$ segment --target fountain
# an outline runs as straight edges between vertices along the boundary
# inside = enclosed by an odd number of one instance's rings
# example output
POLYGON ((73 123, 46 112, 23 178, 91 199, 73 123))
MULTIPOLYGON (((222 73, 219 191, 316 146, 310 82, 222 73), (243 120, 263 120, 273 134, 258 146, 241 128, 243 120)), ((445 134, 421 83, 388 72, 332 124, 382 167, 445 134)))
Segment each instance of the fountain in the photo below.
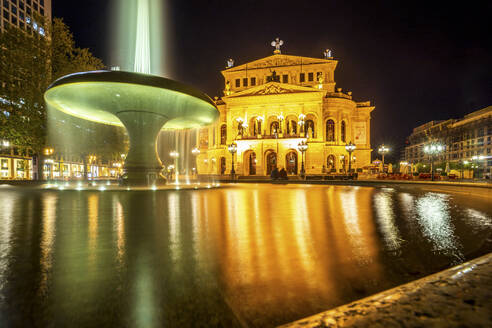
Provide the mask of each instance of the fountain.
POLYGON ((125 161, 123 183, 131 185, 151 185, 164 183, 164 179, 161 175, 162 165, 156 153, 156 140, 160 129, 179 129, 194 128, 212 123, 218 118, 219 114, 214 102, 205 94, 191 87, 173 80, 157 76, 138 73, 118 71, 94 71, 71 74, 56 81, 48 88, 45 94, 45 99, 48 106, 74 116, 99 123, 123 126, 127 129, 130 142, 130 149, 125 161))
POLYGON ((151 36, 155 29, 151 30, 151 5, 159 6, 150 0, 138 0, 136 4, 137 21, 135 28, 134 59, 133 72, 125 71, 96 71, 75 73, 61 78, 54 82, 45 93, 45 100, 49 108, 55 109, 76 117, 95 122, 126 127, 131 145, 124 166, 123 185, 154 185, 164 183, 165 179, 161 174, 162 164, 157 154, 156 143, 158 133, 164 129, 169 130, 195 128, 213 123, 219 115, 216 105, 207 95, 189 86, 170 79, 150 74, 160 69, 152 69, 151 50, 151 36))

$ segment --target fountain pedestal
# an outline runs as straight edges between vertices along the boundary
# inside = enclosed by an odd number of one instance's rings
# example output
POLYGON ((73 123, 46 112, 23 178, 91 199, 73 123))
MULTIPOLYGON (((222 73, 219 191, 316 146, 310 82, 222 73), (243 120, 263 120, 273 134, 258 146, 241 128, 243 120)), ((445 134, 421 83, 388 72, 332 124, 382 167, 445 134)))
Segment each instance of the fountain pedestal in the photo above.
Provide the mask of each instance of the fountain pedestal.
POLYGON ((161 173, 163 167, 157 152, 157 138, 160 130, 169 119, 163 115, 149 112, 139 111, 124 111, 116 114, 125 127, 129 135, 130 147, 124 166, 124 173, 122 177, 122 184, 127 185, 144 185, 148 186, 165 184, 166 180, 161 173))

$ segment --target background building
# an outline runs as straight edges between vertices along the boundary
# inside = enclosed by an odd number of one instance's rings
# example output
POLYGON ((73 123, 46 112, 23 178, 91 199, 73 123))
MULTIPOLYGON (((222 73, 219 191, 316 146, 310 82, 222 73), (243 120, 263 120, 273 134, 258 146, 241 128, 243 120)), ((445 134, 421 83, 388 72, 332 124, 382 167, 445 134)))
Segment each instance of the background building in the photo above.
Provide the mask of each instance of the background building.
POLYGON ((0 31, 3 31, 9 25, 17 27, 27 31, 35 31, 43 35, 46 33, 43 28, 39 26, 36 20, 37 15, 51 20, 51 0, 0 0, 1 6, 0 31))
POLYGON ((357 102, 353 100, 351 92, 342 92, 341 88, 335 88, 336 84, 334 74, 338 61, 332 58, 331 51, 325 51, 325 58, 311 58, 281 54, 277 46, 274 55, 238 66, 233 66, 233 60, 228 61, 228 68, 222 71, 225 80, 224 97, 215 99, 220 112, 220 120, 215 125, 200 130, 198 137, 198 145, 201 151, 197 159, 198 174, 230 174, 232 157, 226 146, 234 142, 238 145, 235 157, 235 168, 236 174, 248 176, 253 175, 269 175, 273 167, 285 168, 290 175, 300 174, 301 153, 298 149, 298 144, 303 141, 307 142, 308 148, 305 154, 306 174, 338 173, 348 171, 348 154, 344 146, 352 141, 357 147, 353 155, 352 168, 360 168, 370 164, 371 147, 370 142, 370 114, 374 108, 369 102, 357 102))
POLYGON ((415 128, 412 133, 408 138, 408 144, 405 148, 405 161, 412 164, 423 163, 427 163, 429 159, 428 155, 424 153, 424 145, 434 142, 438 142, 444 146, 444 151, 436 157, 436 161, 451 164, 450 170, 454 168, 458 170, 473 167, 480 176, 485 172, 490 174, 492 167, 492 105, 483 109, 474 112, 467 115, 461 119, 451 119, 443 121, 432 121, 415 128))

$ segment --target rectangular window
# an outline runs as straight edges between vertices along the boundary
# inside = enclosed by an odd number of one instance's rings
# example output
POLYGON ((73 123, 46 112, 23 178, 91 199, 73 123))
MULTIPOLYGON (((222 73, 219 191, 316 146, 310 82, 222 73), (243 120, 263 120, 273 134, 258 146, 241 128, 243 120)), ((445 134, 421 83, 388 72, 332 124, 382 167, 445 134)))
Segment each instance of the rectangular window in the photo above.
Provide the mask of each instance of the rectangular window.
POLYGON ((300 83, 304 83, 305 81, 305 73, 300 73, 300 83))
POLYGON ((285 73, 282 77, 282 83, 288 83, 288 75, 286 74, 285 73))
POLYGON ((248 78, 243 78, 243 87, 247 87, 248 85, 248 78))
POLYGON ((16 15, 17 13, 17 7, 16 7, 12 5, 11 8, 11 10, 12 14, 16 15))
POLYGON ((9 18, 9 13, 8 12, 4 10, 3 13, 4 18, 7 20, 9 20, 10 16, 9 18))
POLYGON ((8 1, 3 1, 3 5, 5 9, 6 7, 7 11, 9 9, 9 5, 8 1))
POLYGON ((314 81, 314 73, 310 72, 309 74, 308 72, 308 80, 309 82, 314 81))
POLYGON ((235 82, 235 87, 238 88, 240 87, 240 79, 236 79, 235 82))
POLYGON ((251 81, 250 82, 251 86, 255 86, 256 84, 256 78, 255 77, 251 77, 251 81))
POLYGON ((12 24, 17 25, 17 18, 13 16, 11 16, 11 18, 12 24))

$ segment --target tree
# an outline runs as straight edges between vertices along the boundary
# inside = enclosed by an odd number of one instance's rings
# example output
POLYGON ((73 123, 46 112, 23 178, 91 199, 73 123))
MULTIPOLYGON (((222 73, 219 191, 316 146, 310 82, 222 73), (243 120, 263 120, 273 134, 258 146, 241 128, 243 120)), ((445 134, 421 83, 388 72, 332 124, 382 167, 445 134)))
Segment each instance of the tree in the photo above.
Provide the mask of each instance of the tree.
POLYGON ((5 31, 0 34, 0 99, 1 112, 0 117, 0 138, 8 139, 17 148, 18 152, 25 154, 39 154, 45 145, 47 129, 46 118, 47 112, 43 96, 45 91, 54 80, 64 75, 80 71, 97 70, 103 67, 102 61, 91 54, 88 49, 77 48, 68 27, 59 19, 55 18, 52 23, 43 22, 43 17, 37 17, 32 20, 33 25, 36 20, 36 28, 30 25, 27 31, 11 26, 7 26, 5 31), (42 25, 45 32, 39 32, 42 25))
MULTIPOLYGON (((43 17, 38 16, 33 18, 30 25, 24 30, 7 25, 4 32, 0 34, 0 139, 8 139, 18 153, 26 156, 35 155, 42 158, 42 150, 46 146, 47 134, 47 110, 44 100, 44 92, 54 80, 68 74, 82 71, 97 70, 103 68, 103 64, 101 60, 93 56, 88 49, 77 48, 68 26, 64 24, 63 20, 56 18, 51 22, 46 22, 43 17)), ((88 130, 97 133, 98 126, 88 130)), ((70 126, 61 126, 62 131, 70 126)), ((37 169, 42 169, 40 164, 37 169)))

